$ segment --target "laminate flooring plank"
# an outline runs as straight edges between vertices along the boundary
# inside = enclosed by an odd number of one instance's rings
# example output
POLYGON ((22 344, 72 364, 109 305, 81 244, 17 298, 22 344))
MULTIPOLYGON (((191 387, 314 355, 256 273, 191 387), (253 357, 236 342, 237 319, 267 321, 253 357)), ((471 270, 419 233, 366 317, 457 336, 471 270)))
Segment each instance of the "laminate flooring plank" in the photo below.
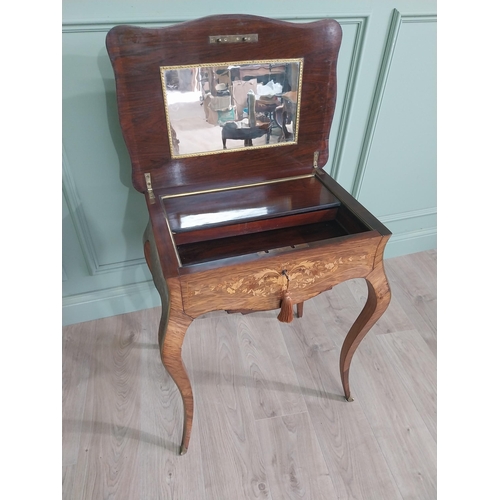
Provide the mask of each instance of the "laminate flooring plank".
POLYGON ((198 420, 206 495, 206 500, 263 499, 272 498, 269 489, 268 479, 266 473, 247 386, 251 382, 246 373, 236 333, 238 328, 236 315, 217 312, 194 321, 188 330, 193 367, 197 367, 190 373, 195 399, 195 415, 198 420))
POLYGON ((334 485, 321 451, 318 441, 307 412, 256 421, 266 468, 273 500, 331 500, 339 497, 334 485))
MULTIPOLYGON (((317 308, 322 309, 319 314, 328 313, 328 319, 335 328, 346 334, 366 303, 368 290, 365 279, 352 279, 335 286, 330 290, 314 298, 315 303, 317 308)), ((369 333, 370 335, 377 334, 383 334, 397 331, 414 330, 415 327, 402 307, 393 295, 388 308, 372 328, 369 333)))
MULTIPOLYGON (((365 414, 403 498, 428 499, 435 498, 436 490, 436 457, 432 418, 432 410, 420 415, 425 405, 425 401, 419 401, 416 395, 420 389, 412 384, 412 377, 396 370, 408 360, 395 346, 389 349, 391 335, 373 335, 373 328, 361 343, 353 359, 350 372, 351 387, 355 403, 359 403, 365 414), (401 356, 397 363, 394 356, 401 356)), ((417 331, 405 332, 405 335, 414 335, 413 348, 420 347, 420 352, 427 360, 413 361, 413 366, 418 373, 416 366, 425 365, 430 372, 430 366, 434 367, 435 359, 433 349, 423 347, 418 338, 422 330, 429 332, 429 325, 415 309, 408 293, 395 286, 393 290, 393 300, 403 299, 400 304, 412 322, 420 327, 417 331)), ((326 322, 333 325, 340 319, 331 315, 340 315, 342 323, 352 324, 354 307, 335 311, 330 307, 322 308, 321 314, 326 322)), ((396 274, 400 276, 408 266, 408 262, 401 263, 401 258, 387 260, 392 265, 396 274)), ((344 341, 346 331, 332 328, 329 333, 333 341, 339 346, 344 341)), ((334 300, 330 292, 315 299, 315 305, 320 307, 326 299, 330 304, 334 300)), ((353 297, 356 301, 363 302, 354 287, 353 297)), ((426 382, 426 388, 432 392, 432 382, 426 382)), ((348 289, 353 290, 352 282, 347 282, 348 289)), ((347 303, 350 297, 346 294, 343 299, 347 303)), ((413 268, 413 274, 418 272, 413 268)), ((430 406, 434 405, 430 399, 430 406)))
MULTIPOLYGON (((393 293, 388 307, 382 316, 375 324, 370 331, 370 334, 384 334, 396 332, 414 330, 415 326, 411 321, 398 299, 398 295, 393 293)), ((363 307, 366 302, 368 293, 367 285, 365 279, 354 279, 344 283, 356 300, 360 307, 363 307)), ((386 270, 387 277, 390 285, 391 283, 391 270, 386 270)))
MULTIPOLYGON (((402 355, 398 363, 392 359, 399 350, 392 345, 392 350, 387 351, 391 335, 373 335, 373 329, 361 344, 351 366, 351 385, 355 400, 353 404, 359 403, 365 414, 396 484, 403 498, 436 498, 436 472, 435 443, 432 430, 432 411, 424 412, 425 401, 419 401, 416 397, 420 387, 412 386, 412 377, 396 370, 408 360, 402 355), (370 345, 377 341, 381 344, 385 341, 385 349, 370 350, 370 345), (389 391, 393 396, 384 398, 384 391, 389 391), (376 391, 372 386, 377 379, 376 391), (380 393, 380 397, 374 398, 376 393, 380 393)), ((327 324, 334 326, 329 332, 334 343, 340 346, 348 329, 357 315, 357 306, 352 303, 352 296, 361 307, 364 298, 356 294, 356 289, 352 281, 344 284, 354 293, 350 296, 338 287, 314 299, 314 305, 320 309, 320 314, 327 324), (343 302, 342 307, 334 308, 337 302, 343 302), (347 327, 342 329, 336 328, 343 325, 347 327), (342 297, 337 296, 340 290, 342 297)), ((421 312, 416 311, 409 293, 393 287, 393 299, 397 300, 411 322, 401 326, 406 329, 416 323, 425 332, 429 332, 429 323, 423 320, 421 312)), ((422 347, 417 334, 412 347, 418 346, 426 360, 413 361, 413 365, 420 363, 434 366, 434 360, 429 357, 431 351, 422 347)), ((399 266, 402 259, 389 259, 395 270, 395 274, 404 274, 407 267, 415 264, 404 262, 399 266)), ((423 280, 419 284, 421 293, 433 294, 431 278, 429 288, 423 280)), ((428 314, 432 315, 435 311, 435 301, 429 300, 428 314)), ((311 416, 314 422, 314 411, 306 398, 311 416)), ((432 392, 432 382, 426 382, 426 388, 432 392)), ((384 498, 383 489, 378 489, 379 494, 384 498)), ((345 417, 342 422, 350 422, 345 417)), ((412 274, 419 272, 414 268, 412 274)), ((328 441, 320 439, 322 444, 328 441)))
POLYGON ((74 481, 76 465, 68 465, 62 467, 62 499, 68 499, 68 500, 72 498, 73 485, 74 481))
POLYGON ((407 500, 430 500, 436 498, 436 443, 425 422, 407 390, 393 360, 393 352, 388 352, 386 341, 377 336, 367 336, 358 348, 357 359, 353 360, 350 375, 354 398, 361 406, 383 453, 403 498, 407 500))
POLYGON ((427 281, 435 290, 437 286, 437 250, 428 250, 430 251, 420 252, 407 256, 409 260, 411 265, 418 269, 420 273, 426 273, 427 281))
POLYGON ((332 291, 328 291, 306 302, 304 308, 304 318, 296 319, 290 324, 280 324, 288 351, 296 373, 300 389, 308 405, 309 398, 318 398, 322 400, 334 399, 338 401, 344 400, 342 387, 338 373, 334 378, 324 378, 325 374, 320 368, 326 354, 331 353, 333 358, 337 358, 337 365, 340 348, 329 336, 327 331, 329 327, 324 322, 322 309, 341 312, 332 313, 336 322, 335 328, 344 328, 351 317, 355 317, 356 310, 347 312, 354 301, 348 302, 341 293, 330 302, 332 291))
POLYGON ((247 387, 249 393, 255 419, 259 419, 298 413, 306 411, 306 406, 298 386, 297 378, 284 341, 275 310, 237 317, 237 339, 240 347, 248 381, 247 387))
POLYGON ((78 457, 82 426, 81 416, 83 412, 89 376, 92 343, 96 321, 90 321, 82 323, 64 327, 62 339, 62 433, 63 437, 62 444, 62 465, 68 465, 76 464, 78 457))
POLYGON ((140 403, 140 375, 141 349, 138 341, 141 337, 140 314, 130 314, 99 320, 96 325, 90 364, 90 373, 82 418, 82 436, 71 495, 66 500, 88 500, 140 498, 138 487, 138 451, 140 435, 139 411, 140 403))
POLYGON ((437 355, 437 316, 436 278, 421 266, 417 257, 413 254, 386 260, 386 267, 389 271, 391 290, 407 314, 415 329, 417 329, 429 346, 434 354, 437 355))
MULTIPOLYGON (((424 253, 417 253, 398 257, 397 274, 404 275, 407 279, 404 283, 408 285, 408 289, 413 292, 418 300, 417 305, 435 331, 436 327, 436 315, 435 317, 436 305, 437 271, 437 264, 424 253), (432 267, 434 263, 434 270, 432 267)), ((394 267, 394 263, 389 258, 389 265, 394 267)))
MULTIPOLYGON (((306 302, 304 309, 310 302, 314 305, 311 312, 307 317, 307 321, 313 320, 311 316, 318 318, 318 326, 326 335, 323 336, 323 340, 327 339, 336 349, 340 349, 340 346, 332 340, 327 333, 331 327, 346 334, 361 311, 363 306, 352 294, 349 286, 350 280, 338 285, 327 291, 315 297, 310 301, 306 302), (326 322, 325 317, 329 319, 326 322)), ((361 282, 360 286, 364 285, 361 282)))
MULTIPOLYGON (((342 499, 373 500, 402 499, 400 493, 369 423, 359 403, 347 403, 344 398, 338 370, 340 350, 340 344, 333 341, 329 329, 338 327, 330 324, 328 314, 325 321, 323 310, 333 310, 330 305, 330 299, 333 303, 356 304, 353 297, 328 297, 323 294, 308 302, 308 317, 292 323, 281 325, 286 343, 296 371, 300 386, 302 387, 309 414, 336 491, 334 498, 342 499)), ((357 314, 357 306, 346 315, 346 308, 342 309, 345 318, 353 321, 357 314)))
POLYGON ((380 335, 377 339, 387 357, 386 359, 390 361, 405 387, 420 415, 426 424, 429 431, 435 441, 437 440, 437 374, 436 359, 423 339, 416 330, 407 332, 397 332, 393 334, 380 335))
MULTIPOLYGON (((141 343, 141 395, 142 401, 140 422, 141 437, 138 452, 138 464, 140 480, 140 499, 155 500, 175 500, 182 499, 205 500, 202 462, 196 414, 188 453, 182 457, 178 455, 183 427, 183 409, 181 397, 177 387, 162 365, 157 339, 157 332, 161 311, 159 307, 148 311, 143 324, 145 334, 141 343)), ((183 347, 182 357, 189 374, 192 369, 189 349, 191 344, 186 340, 183 347)), ((190 338, 188 329, 186 339, 190 338)))

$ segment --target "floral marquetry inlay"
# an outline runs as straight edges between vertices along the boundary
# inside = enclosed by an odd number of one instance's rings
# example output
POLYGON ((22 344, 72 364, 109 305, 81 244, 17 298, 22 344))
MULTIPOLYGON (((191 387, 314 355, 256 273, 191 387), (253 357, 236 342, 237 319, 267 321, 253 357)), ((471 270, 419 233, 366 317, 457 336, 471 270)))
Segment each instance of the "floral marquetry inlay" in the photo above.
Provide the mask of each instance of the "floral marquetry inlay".
POLYGON ((362 264, 366 263, 367 255, 361 255, 344 258, 338 258, 331 261, 319 260, 305 260, 298 263, 283 262, 279 269, 264 268, 257 272, 244 275, 233 275, 225 280, 217 283, 197 283, 191 290, 191 294, 198 295, 208 292, 225 293, 232 295, 248 295, 258 297, 266 297, 286 289, 292 290, 303 289, 310 285, 335 272, 344 265, 350 267, 358 263, 362 264), (282 272, 286 270, 286 275, 282 272), (287 275, 289 280, 288 284, 287 275))

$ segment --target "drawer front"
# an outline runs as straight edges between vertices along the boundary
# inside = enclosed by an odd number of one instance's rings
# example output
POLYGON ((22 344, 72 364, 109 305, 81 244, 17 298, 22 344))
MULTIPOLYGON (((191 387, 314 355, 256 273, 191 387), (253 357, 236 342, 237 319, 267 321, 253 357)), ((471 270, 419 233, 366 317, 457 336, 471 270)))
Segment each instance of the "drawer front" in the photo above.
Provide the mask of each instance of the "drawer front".
POLYGON ((189 275, 181 277, 181 283, 185 313, 194 317, 212 310, 266 310, 279 308, 283 292, 287 288, 294 303, 302 302, 318 294, 347 279, 366 276, 373 268, 374 256, 381 237, 365 239, 363 245, 354 244, 348 240, 338 244, 330 244, 323 247, 307 249, 257 260, 253 262, 189 275))

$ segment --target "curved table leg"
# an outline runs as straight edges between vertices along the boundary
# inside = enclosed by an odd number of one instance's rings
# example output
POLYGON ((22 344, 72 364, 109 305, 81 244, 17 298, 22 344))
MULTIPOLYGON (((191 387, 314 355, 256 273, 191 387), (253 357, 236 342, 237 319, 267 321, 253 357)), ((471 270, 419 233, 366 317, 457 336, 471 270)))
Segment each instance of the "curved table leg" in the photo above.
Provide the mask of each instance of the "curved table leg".
POLYGON ((160 344, 161 360, 167 371, 176 384, 181 394, 184 408, 184 419, 183 434, 180 454, 182 455, 186 453, 188 449, 193 419, 194 405, 192 388, 182 358, 182 346, 185 334, 193 319, 183 312, 180 285, 176 279, 168 280, 169 298, 169 312, 167 324, 163 328, 165 330, 159 332, 160 338, 160 344))
POLYGON ((150 225, 148 225, 144 237, 144 250, 146 261, 153 277, 154 283, 161 297, 162 309, 158 335, 161 358, 163 364, 180 391, 184 408, 184 417, 183 434, 180 455, 186 454, 188 448, 192 426, 194 407, 193 395, 190 382, 182 360, 182 346, 185 334, 193 319, 183 312, 180 284, 176 278, 165 281, 161 269, 159 258, 152 234, 150 225))
POLYGON ((366 304, 345 338, 340 355, 340 370, 341 378, 346 400, 352 401, 349 384, 349 372, 351 361, 356 350, 362 340, 371 328, 386 310, 389 304, 391 296, 389 285, 384 270, 383 265, 381 262, 366 278, 368 289, 368 295, 366 304))

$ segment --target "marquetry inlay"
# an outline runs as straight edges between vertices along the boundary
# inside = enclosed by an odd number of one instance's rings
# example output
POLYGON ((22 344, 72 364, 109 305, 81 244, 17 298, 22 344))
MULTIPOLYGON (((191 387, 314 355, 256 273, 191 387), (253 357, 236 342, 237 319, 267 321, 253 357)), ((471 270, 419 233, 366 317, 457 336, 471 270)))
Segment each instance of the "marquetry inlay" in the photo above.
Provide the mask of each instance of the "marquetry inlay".
POLYGON ((192 285, 189 290, 189 296, 195 296, 208 292, 225 293, 232 295, 248 295, 256 297, 266 297, 277 293, 287 288, 291 290, 303 289, 329 274, 335 272, 342 266, 352 266, 353 264, 366 262, 366 254, 358 256, 342 257, 330 261, 320 260, 304 260, 297 263, 284 261, 279 268, 266 268, 250 274, 236 274, 217 283, 201 283, 192 285), (287 278, 283 273, 285 269, 289 279, 289 285, 287 278))

